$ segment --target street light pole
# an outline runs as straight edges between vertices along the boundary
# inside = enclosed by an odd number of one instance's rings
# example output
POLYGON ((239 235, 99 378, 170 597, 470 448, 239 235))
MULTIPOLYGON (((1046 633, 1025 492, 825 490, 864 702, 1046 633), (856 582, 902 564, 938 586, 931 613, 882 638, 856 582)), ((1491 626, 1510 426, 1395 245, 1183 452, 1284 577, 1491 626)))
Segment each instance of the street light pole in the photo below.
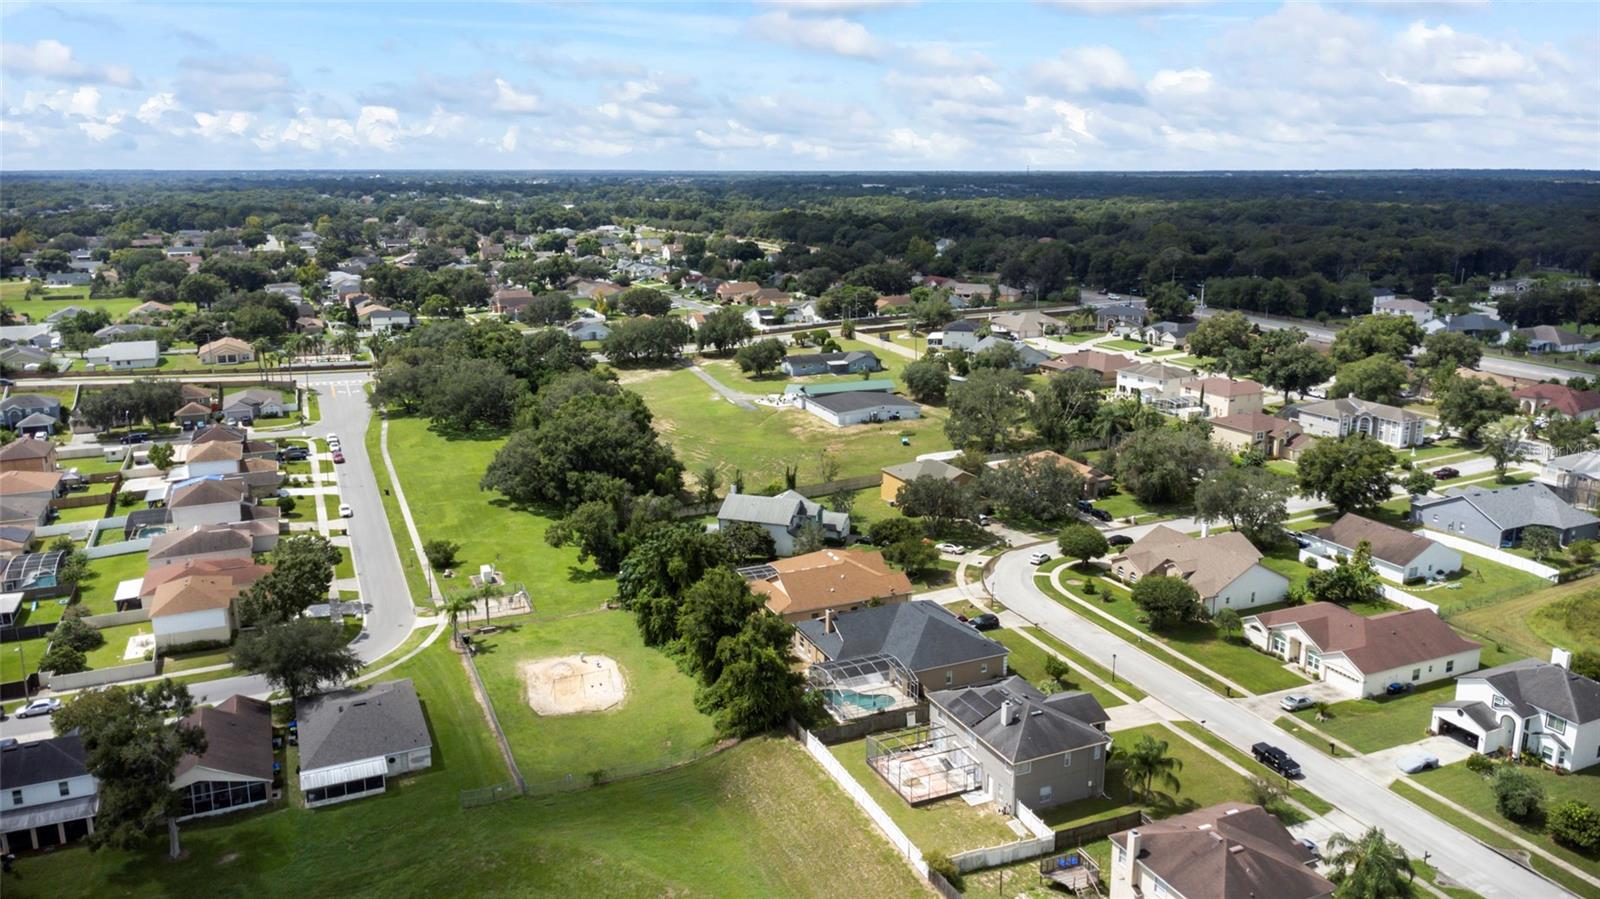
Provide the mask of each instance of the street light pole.
POLYGON ((1116 660, 1117 656, 1114 652, 1112 655, 1112 666, 1111 670, 1112 682, 1116 683, 1116 660))

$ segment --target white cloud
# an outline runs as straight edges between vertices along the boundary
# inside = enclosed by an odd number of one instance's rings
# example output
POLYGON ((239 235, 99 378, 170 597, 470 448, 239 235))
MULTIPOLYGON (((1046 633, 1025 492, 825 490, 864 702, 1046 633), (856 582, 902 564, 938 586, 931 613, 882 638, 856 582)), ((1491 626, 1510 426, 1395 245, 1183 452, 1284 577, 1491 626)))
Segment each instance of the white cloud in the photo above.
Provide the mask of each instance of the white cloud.
POLYGON ((198 135, 208 140, 219 140, 243 136, 255 121, 257 117, 247 112, 239 111, 213 113, 201 112, 194 113, 195 131, 198 135))
POLYGON ((501 152, 510 153, 515 151, 517 147, 519 138, 519 127, 516 125, 510 125, 506 130, 498 142, 498 147, 501 152))
POLYGON ((716 150, 739 149, 770 148, 778 145, 781 138, 777 135, 758 132, 734 120, 726 120, 722 131, 714 133, 699 128, 694 132, 696 140, 703 146, 716 150))
POLYGON ((1157 72, 1151 79, 1147 86, 1149 93, 1154 96, 1164 98, 1170 97, 1182 99, 1202 96, 1210 92, 1214 83, 1211 73, 1201 68, 1187 68, 1180 70, 1163 69, 1157 72))
POLYGON ((1431 29, 1425 22, 1417 21, 1398 36, 1395 43, 1397 52, 1404 54, 1407 62, 1417 64, 1435 80, 1453 82, 1514 81, 1536 77, 1538 73, 1533 63, 1506 43, 1456 31, 1446 24, 1431 29))
POLYGON ((882 54, 882 47, 866 28, 859 23, 836 17, 828 18, 797 17, 785 11, 760 14, 749 21, 747 27, 751 34, 762 39, 803 49, 861 59, 876 59, 882 54))
POLYGON ((892 69, 884 78, 884 84, 892 90, 903 94, 914 101, 938 98, 969 101, 995 98, 1003 95, 1003 89, 995 80, 986 75, 955 75, 949 76, 927 75, 909 75, 892 69))
POLYGON ((138 83, 129 67, 123 66, 91 66, 78 61, 71 46, 52 39, 42 39, 31 45, 8 43, 0 45, 0 69, 14 75, 26 77, 30 76, 72 83, 100 83, 122 87, 135 87, 138 83))
POLYGON ((993 61, 980 51, 963 51, 942 43, 912 45, 902 48, 897 60, 927 70, 974 72, 992 72, 996 67, 993 61))
POLYGON ((1128 99, 1134 97, 1142 86, 1140 80, 1128 62, 1118 50, 1108 45, 1066 48, 1057 57, 1034 64, 1028 70, 1029 75, 1039 86, 1074 95, 1092 95, 1115 99, 1128 99))
POLYGON ((1040 5, 1072 13, 1095 16, 1142 15, 1185 9, 1194 9, 1208 4, 1209 0, 1036 0, 1040 5))
POLYGON ((151 96, 141 104, 135 115, 138 120, 152 127, 158 126, 164 117, 179 110, 179 106, 174 95, 170 92, 162 92, 151 96))
POLYGON ((496 77, 494 81, 496 94, 492 106, 495 111, 517 113, 531 113, 540 110, 542 103, 538 94, 521 92, 504 79, 496 77))

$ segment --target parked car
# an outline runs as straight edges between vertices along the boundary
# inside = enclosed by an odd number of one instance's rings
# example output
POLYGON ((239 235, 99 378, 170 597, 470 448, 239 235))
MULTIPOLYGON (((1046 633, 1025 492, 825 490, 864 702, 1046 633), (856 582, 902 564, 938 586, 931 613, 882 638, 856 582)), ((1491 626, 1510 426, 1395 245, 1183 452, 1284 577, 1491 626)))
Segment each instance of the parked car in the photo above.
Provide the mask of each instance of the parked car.
POLYGON ((977 521, 980 526, 987 526, 991 523, 991 519, 989 515, 980 513, 977 518, 977 521))
POLYGON ((1314 707, 1316 704, 1316 700, 1309 696, 1304 694, 1289 694, 1282 698, 1280 702, 1280 707, 1285 710, 1291 712, 1314 707))
POLYGON ((1000 623, 996 615, 988 613, 983 613, 969 619, 967 623, 975 629, 981 631, 986 631, 1000 628, 1000 623))
POLYGON ((1301 770, 1297 763, 1282 749, 1264 742, 1258 742, 1252 746, 1252 753, 1258 761, 1287 778, 1296 778, 1301 776, 1301 770))
POLYGON ((1400 695, 1409 692, 1412 688, 1412 684, 1404 682, 1393 682, 1388 684, 1385 691, 1387 695, 1400 695))
POLYGON ((296 446, 294 447, 287 447, 279 450, 278 457, 280 461, 303 461, 309 459, 309 452, 304 446, 296 446))
POLYGON ((1112 521, 1113 517, 1110 513, 1104 510, 1096 508, 1092 508, 1088 510, 1088 514, 1099 521, 1108 523, 1112 521))
POLYGON ((339 440, 338 434, 330 432, 325 435, 325 439, 331 442, 339 440))
POLYGON ((347 504, 341 504, 339 507, 339 513, 340 517, 347 518, 353 517, 353 510, 351 506, 347 504))
POLYGON ((1051 556, 1045 552, 1039 551, 1030 554, 1029 561, 1031 564, 1038 565, 1051 561, 1051 556))
POLYGON ((337 464, 342 464, 346 461, 343 452, 335 451, 332 455, 333 462, 337 464))
POLYGON ((1315 842, 1308 838, 1300 838, 1299 842, 1311 855, 1313 859, 1321 859, 1320 852, 1315 842))
POLYGON ((31 701, 17 711, 14 717, 25 718, 51 714, 62 707, 61 700, 53 698, 44 698, 31 701))
POLYGON ((1078 511, 1088 513, 1094 511, 1094 507, 1092 501, 1083 499, 1076 500, 1076 507, 1078 511))
POLYGON ((1437 479, 1449 479, 1461 476, 1459 470, 1453 467, 1446 466, 1435 470, 1431 474, 1437 479))
POLYGON ((958 544, 948 543, 943 543, 937 544, 936 549, 943 553, 958 555, 964 554, 967 551, 965 547, 958 544))
POLYGON ((136 431, 123 436, 119 439, 119 443, 126 445, 131 445, 141 443, 147 441, 150 436, 148 432, 140 431, 136 431))
POLYGON ((1408 774, 1421 772, 1439 767, 1440 761, 1438 757, 1425 752, 1413 752, 1400 757, 1396 762, 1397 767, 1403 772, 1408 774))
POLYGON ((1108 546, 1117 547, 1131 545, 1134 541, 1132 538, 1124 534, 1111 535, 1107 539, 1108 546))

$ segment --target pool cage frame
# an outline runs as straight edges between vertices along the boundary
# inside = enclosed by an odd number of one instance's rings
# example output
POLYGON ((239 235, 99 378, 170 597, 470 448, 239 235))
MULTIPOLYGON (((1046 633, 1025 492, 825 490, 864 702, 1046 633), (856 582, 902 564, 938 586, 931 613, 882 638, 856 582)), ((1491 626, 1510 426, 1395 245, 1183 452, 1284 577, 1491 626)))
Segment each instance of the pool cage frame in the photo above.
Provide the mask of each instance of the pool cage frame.
POLYGON ((878 653, 856 658, 834 660, 813 664, 807 671, 808 687, 822 697, 826 709, 837 721, 846 722, 885 712, 913 707, 919 703, 920 683, 912 672, 892 654, 878 653), (869 693, 897 696, 896 701, 886 706, 874 709, 843 701, 842 694, 846 692, 869 693))
POLYGON ((943 725, 924 724, 899 730, 870 735, 866 739, 867 762, 901 797, 914 806, 982 788, 984 781, 984 769, 962 740, 943 725))

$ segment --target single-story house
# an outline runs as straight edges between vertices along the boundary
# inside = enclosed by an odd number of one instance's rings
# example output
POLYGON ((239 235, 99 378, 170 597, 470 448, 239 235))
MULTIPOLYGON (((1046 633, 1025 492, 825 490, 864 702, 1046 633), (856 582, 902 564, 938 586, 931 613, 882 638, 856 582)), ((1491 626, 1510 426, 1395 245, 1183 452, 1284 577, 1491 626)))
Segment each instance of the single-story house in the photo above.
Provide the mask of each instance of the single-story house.
POLYGON ((969 483, 976 477, 968 472, 941 460, 933 459, 919 459, 886 467, 881 470, 880 498, 886 502, 897 502, 900 489, 911 481, 921 477, 935 477, 961 484, 969 483))
POLYGON ((802 397, 800 401, 801 408, 835 426, 841 427, 859 424, 916 419, 922 416, 920 406, 912 400, 897 395, 874 393, 850 392, 812 397, 802 397))
POLYGON ((168 565, 179 565, 186 562, 216 559, 252 559, 255 541, 248 529, 228 525, 199 527, 187 530, 171 530, 153 537, 147 557, 151 570, 168 565))
POLYGON ((44 318, 45 322, 51 324, 58 325, 64 321, 71 319, 87 311, 85 308, 75 305, 69 305, 53 311, 44 318))
POLYGON ((56 444, 52 441, 25 437, 21 437, 0 447, 0 472, 13 471, 54 472, 58 466, 56 444))
POLYGON ((578 341, 602 341, 610 337, 611 329, 604 321, 585 318, 580 318, 563 325, 563 329, 567 335, 578 341))
POLYGON ((1263 386, 1251 380, 1220 377, 1204 377, 1183 381, 1180 393, 1181 399, 1204 408, 1204 417, 1214 419, 1236 415, 1258 413, 1262 411, 1264 396, 1263 386))
POLYGON ((1492 282, 1489 286, 1488 291, 1489 296, 1494 297, 1511 294, 1523 293, 1531 290, 1536 282, 1530 278, 1518 278, 1492 282))
POLYGON ((1319 438, 1341 438, 1354 434, 1365 434, 1392 448, 1404 448, 1421 444, 1425 437, 1427 420, 1418 414, 1392 406, 1349 397, 1296 405, 1285 409, 1285 416, 1296 422, 1305 434, 1319 438))
POLYGON ((877 312, 881 315, 888 314, 892 315, 910 307, 912 302, 909 294, 897 294, 879 297, 875 304, 877 312))
POLYGON ((124 318, 128 321, 143 324, 149 324, 159 319, 172 315, 175 310, 173 306, 154 301, 147 301, 131 309, 124 318))
POLYGON ((1001 330, 1019 340, 1042 337, 1047 334, 1070 331, 1067 323, 1050 315, 1032 310, 1019 312, 1003 313, 990 316, 988 320, 993 329, 1001 330))
POLYGON ((876 550, 849 551, 826 549, 777 561, 770 565, 748 569, 750 590, 764 598, 764 603, 770 611, 787 621, 796 622, 859 609, 871 604, 892 604, 906 601, 915 591, 906 575, 890 567, 876 550))
POLYGON ((1457 535, 1493 547, 1509 547, 1521 544, 1526 527, 1541 526, 1554 530, 1562 547, 1580 539, 1595 539, 1600 533, 1600 518, 1572 507, 1547 486, 1538 481, 1495 488, 1471 486, 1446 489, 1436 495, 1412 496, 1410 519, 1430 529, 1457 535))
MULTIPOLYGON (((1592 510, 1600 505, 1600 451, 1591 450, 1557 457, 1546 462, 1536 480, 1552 488, 1559 498, 1575 507, 1592 510)), ((4 450, 0 450, 0 467, 3 467, 4 450)))
POLYGON ((727 303, 744 303, 762 287, 758 283, 747 281, 726 281, 716 286, 715 295, 720 302, 727 303))
POLYGON ((197 354, 201 363, 209 365, 228 365, 252 362, 255 358, 254 349, 249 343, 241 339, 232 337, 224 337, 205 344, 198 349, 197 354))
POLYGON ((1182 384, 1194 377, 1191 370, 1156 362, 1148 362, 1129 366, 1117 371, 1115 393, 1125 396, 1138 396, 1148 401, 1164 398, 1175 398, 1179 396, 1182 384))
POLYGON ((19 372, 38 372, 52 362, 52 353, 48 350, 27 344, 6 345, 0 342, 0 372, 6 373, 19 372))
POLYGON ((1571 653, 1560 648, 1553 650, 1551 663, 1524 659, 1457 677, 1455 699, 1433 707, 1429 731, 1456 737, 1486 755, 1504 750, 1514 757, 1529 753, 1565 771, 1579 771, 1600 763, 1600 683, 1570 671, 1571 653))
POLYGON ((870 351, 849 351, 826 353, 796 354, 786 356, 779 365, 782 370, 788 376, 805 376, 827 374, 839 375, 881 371, 884 367, 876 354, 870 351))
POLYGON ((59 421, 62 407, 60 399, 53 396, 23 392, 10 394, 0 401, 0 424, 15 430, 21 421, 33 415, 42 414, 59 421))
POLYGON ((1198 322, 1181 322, 1164 321, 1144 326, 1142 339, 1153 346, 1165 348, 1181 348, 1185 346, 1189 337, 1198 327, 1198 322))
POLYGON ((128 370, 159 367, 161 359, 159 344, 153 340, 114 342, 88 350, 85 355, 87 362, 96 368, 105 367, 114 370, 128 370))
POLYGON ((1459 552, 1416 533, 1398 528, 1352 513, 1347 513, 1331 525, 1304 533, 1309 543, 1308 551, 1323 558, 1336 559, 1353 556, 1361 543, 1368 544, 1374 569, 1385 579, 1401 584, 1447 576, 1461 570, 1463 560, 1459 552))
POLYGON ((1005 337, 992 334, 981 339, 968 351, 975 356, 998 346, 1007 346, 1016 351, 1016 360, 1011 367, 1018 371, 1029 372, 1037 370, 1042 363, 1051 359, 1050 354, 1025 343, 1005 337))
POLYGON ((1538 383, 1513 390, 1512 396, 1518 403, 1521 412, 1531 415, 1557 413, 1570 418, 1593 419, 1600 415, 1600 392, 1588 390, 1577 390, 1561 384, 1538 383))
POLYGON ((150 608, 157 590, 164 585, 181 578, 198 577, 227 580, 233 585, 235 595, 246 590, 261 577, 272 570, 272 566, 259 564, 249 557, 190 560, 177 564, 151 568, 137 582, 138 586, 131 590, 132 599, 124 605, 119 604, 118 612, 136 608, 150 608))
POLYGON ((29 345, 41 350, 51 350, 61 347, 61 338, 53 324, 26 324, 24 325, 0 325, 0 345, 29 345))
POLYGON ((1016 458, 987 462, 990 468, 1000 468, 1026 460, 1038 461, 1064 466, 1080 476, 1083 480, 1083 494, 1085 498, 1096 499, 1114 484, 1114 479, 1109 475, 1090 465, 1078 461, 1051 450, 1040 450, 1016 458))
POLYGON ((1197 539, 1161 524, 1108 560, 1112 573, 1125 583, 1135 584, 1143 577, 1152 575, 1178 577, 1194 588, 1208 613, 1214 615, 1223 608, 1242 609, 1280 602, 1286 594, 1290 583, 1286 577, 1261 564, 1262 555, 1243 534, 1232 531, 1197 539))
POLYGON ((1079 369, 1091 371, 1099 376, 1103 386, 1111 386, 1116 383, 1117 373, 1123 369, 1139 364, 1127 356, 1090 349, 1066 353, 1039 364, 1039 368, 1046 372, 1064 372, 1079 369))
POLYGON ((248 423, 258 418, 280 417, 296 410, 297 406, 295 402, 285 402, 284 395, 281 391, 262 388, 252 388, 229 393, 224 396, 222 414, 231 421, 248 423))
POLYGON ((174 423, 184 430, 192 430, 204 424, 212 414, 210 406, 191 401, 179 408, 174 414, 174 423))
POLYGON ((982 788, 1001 810, 1014 810, 1018 804, 1038 809, 1102 795, 1105 788, 1105 767, 1111 739, 1104 730, 1109 717, 1094 696, 1083 691, 1061 692, 1046 696, 1020 676, 1012 676, 994 683, 936 690, 929 694, 930 723, 935 734, 941 731, 982 768, 982 788))
POLYGON ((1429 334, 1443 332, 1460 333, 1493 343, 1499 343, 1511 329, 1511 325, 1497 318, 1481 313, 1470 313, 1458 315, 1449 315, 1442 318, 1436 318, 1425 323, 1422 328, 1429 334))
POLYGON ((1538 325, 1533 327, 1513 330, 1510 335, 1516 335, 1526 339, 1529 352, 1536 353, 1561 352, 1587 353, 1600 349, 1600 340, 1575 333, 1550 325, 1538 325))
POLYGON ((1410 297, 1395 297, 1390 289, 1386 297, 1374 297, 1371 313, 1375 315, 1386 314, 1409 316, 1420 327, 1435 318, 1435 312, 1430 304, 1410 297))
POLYGON ((373 684, 363 690, 341 690, 298 701, 295 709, 300 752, 299 783, 308 809, 324 806, 385 792, 387 778, 425 769, 432 765, 432 745, 424 713, 410 678, 373 684))
POLYGON ((795 653, 806 664, 883 655, 892 656, 915 676, 923 692, 988 682, 1007 676, 1007 647, 983 635, 934 601, 911 601, 864 607, 796 622, 795 653))
POLYGON ((830 511, 795 491, 789 490, 776 496, 764 496, 732 492, 724 498, 717 515, 719 529, 724 530, 739 522, 755 523, 773 537, 776 555, 791 556, 796 552, 796 540, 808 524, 820 527, 826 539, 843 541, 850 531, 850 517, 848 513, 830 511))
POLYGON ((898 387, 893 379, 861 379, 822 383, 792 383, 785 386, 784 395, 813 397, 839 393, 872 393, 889 394, 894 392, 898 387))
POLYGON ((77 731, 53 738, 23 742, 15 742, 0 748, 0 832, 0 853, 47 848, 76 841, 93 832, 95 816, 98 810, 98 782, 86 769, 86 753, 77 731))
POLYGON ((200 707, 184 719, 185 724, 200 730, 206 735, 206 749, 202 755, 184 755, 175 767, 172 788, 180 794, 180 821, 228 813, 264 805, 270 800, 275 772, 271 704, 265 701, 235 694, 213 707, 200 707))
POLYGON ((1295 422, 1258 411, 1210 419, 1212 441, 1236 453, 1243 453, 1253 448, 1261 450, 1268 458, 1295 459, 1301 451, 1312 443, 1314 439, 1306 437, 1295 422))
POLYGON ((1479 664, 1481 645, 1462 638, 1432 610, 1418 609, 1390 612, 1368 617, 1327 601, 1308 604, 1243 617, 1244 635, 1252 647, 1285 660, 1309 676, 1333 685, 1351 699, 1383 694, 1391 683, 1400 683, 1414 686, 1449 678, 1475 670, 1479 664))
POLYGON ((1111 835, 1112 853, 1109 875, 1110 899, 1133 899, 1146 896, 1185 899, 1331 899, 1336 885, 1317 872, 1317 856, 1266 809, 1254 804, 1227 802, 1144 824, 1111 835))

